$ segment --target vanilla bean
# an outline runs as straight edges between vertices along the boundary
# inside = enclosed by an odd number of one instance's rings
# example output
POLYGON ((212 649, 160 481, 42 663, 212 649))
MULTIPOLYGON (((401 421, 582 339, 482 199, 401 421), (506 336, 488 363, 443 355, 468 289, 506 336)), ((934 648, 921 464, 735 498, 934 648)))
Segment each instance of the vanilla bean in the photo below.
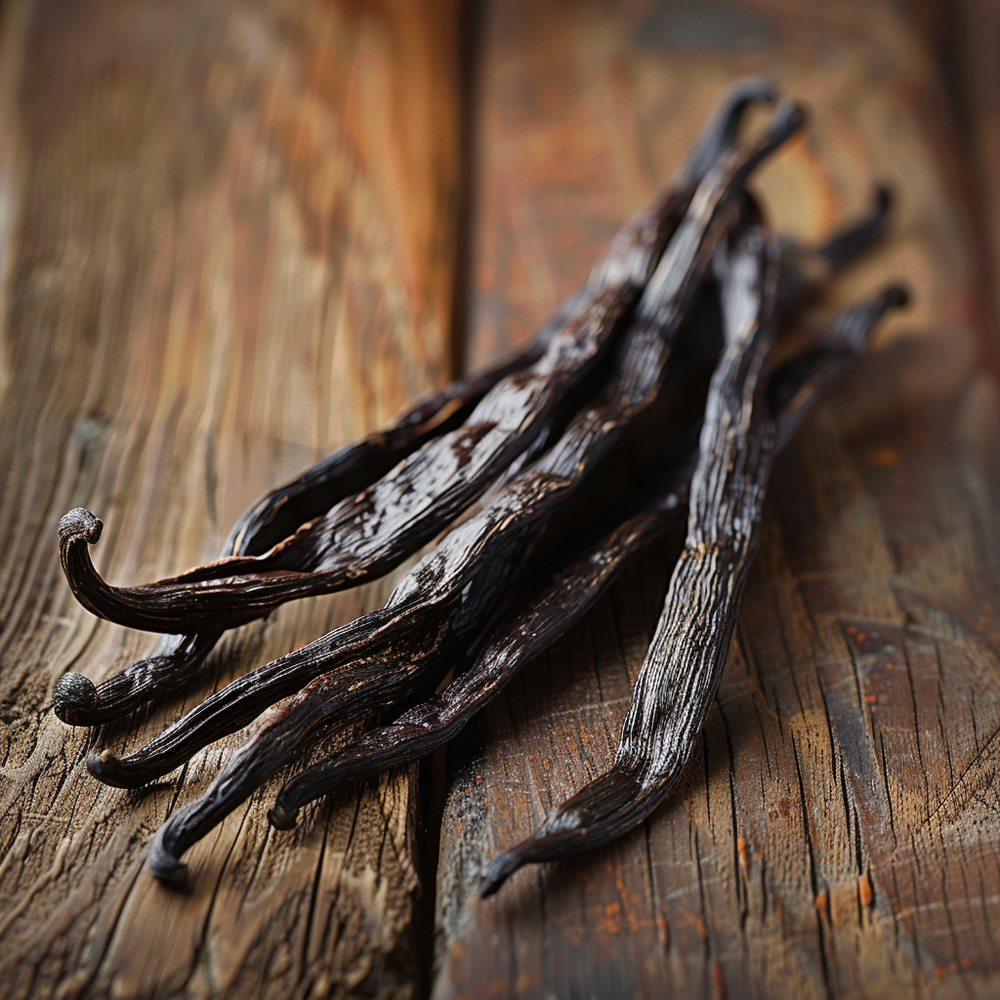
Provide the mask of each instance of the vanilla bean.
POLYGON ((735 145, 745 106, 774 96, 766 83, 746 79, 732 87, 668 190, 619 234, 586 282, 528 347, 507 364, 423 399, 389 427, 341 449, 251 505, 235 524, 217 561, 138 587, 113 587, 101 578, 90 559, 103 522, 81 507, 59 521, 60 561, 75 598, 97 616, 162 635, 153 654, 96 686, 80 674, 67 673, 55 688, 54 712, 70 724, 97 724, 184 685, 227 629, 261 617, 286 601, 356 586, 393 569, 481 499, 476 513, 450 530, 399 582, 384 606, 226 685, 138 750, 118 758, 110 749, 90 754, 86 767, 102 782, 131 788, 163 776, 208 744, 263 716, 202 795, 168 817, 149 847, 147 862, 157 878, 176 885, 186 881, 182 855, 281 768, 298 761, 311 743, 357 722, 370 729, 358 741, 294 777, 280 792, 268 818, 279 829, 292 826, 302 805, 346 783, 409 762, 445 744, 529 662, 582 617, 626 563, 687 514, 687 539, 673 572, 658 626, 640 671, 612 767, 553 811, 533 835, 489 864, 481 891, 488 896, 525 863, 557 859, 605 844, 640 822, 671 792, 690 757, 719 686, 760 529, 764 496, 772 462, 827 381, 862 352, 879 317, 907 298, 896 286, 840 316, 818 340, 779 364, 769 354, 778 320, 823 288, 835 270, 862 252, 884 230, 891 198, 879 187, 870 216, 814 250, 769 238, 754 199, 743 190, 749 172, 802 125, 803 109, 786 102, 763 135, 735 145), (657 452, 658 469, 607 514, 602 512, 657 452), (725 343, 702 410, 710 366, 719 353, 721 324, 725 343), (439 696, 430 693, 452 667, 458 675, 439 696))
POLYGON ((805 248, 787 237, 780 237, 782 263, 778 287, 778 306, 779 316, 789 312, 819 292, 837 270, 852 262, 866 251, 884 232, 891 213, 892 199, 889 189, 881 184, 874 189, 873 205, 867 216, 834 235, 818 248, 805 248))
POLYGON ((714 698, 726 662, 747 572, 757 545, 765 487, 774 454, 793 431, 820 389, 851 357, 862 351, 874 326, 886 310, 906 303, 906 292, 894 287, 840 316, 818 345, 774 372, 762 394, 754 390, 767 345, 766 296, 759 296, 758 323, 747 323, 745 308, 734 308, 752 296, 731 294, 727 318, 728 345, 712 383, 701 440, 699 463, 692 483, 686 546, 672 574, 662 616, 638 678, 613 766, 552 812, 533 836, 495 859, 487 869, 481 892, 489 896, 523 864, 558 859, 606 844, 641 822, 670 792, 686 765, 714 698))
POLYGON ((818 255, 826 259, 834 268, 843 266, 852 261, 871 245, 883 232, 892 207, 892 198, 890 189, 880 184, 875 187, 873 208, 867 220, 836 235, 817 251, 818 255))
POLYGON ((135 662, 97 684, 79 672, 69 671, 60 678, 53 694, 53 712, 63 723, 75 726, 95 726, 122 717, 155 697, 163 697, 185 685, 204 662, 221 637, 222 632, 205 632, 192 635, 162 635, 151 655, 135 662))
POLYGON ((721 269, 726 347, 712 380, 689 503, 688 539, 673 572, 660 621, 637 680, 613 767, 551 813, 535 834, 489 864, 481 891, 486 897, 523 864, 562 857, 612 840, 641 820, 655 804, 662 774, 671 785, 682 769, 713 698, 729 648, 741 584, 751 556, 774 432, 768 421, 752 421, 756 381, 772 337, 770 324, 773 301, 768 280, 777 253, 772 244, 766 254, 760 229, 748 232, 721 269))
POLYGON ((775 98, 775 88, 769 80, 761 77, 744 77, 734 81, 723 91, 718 100, 716 110, 702 129, 694 145, 675 176, 672 185, 679 188, 699 184, 721 161, 736 144, 744 113, 752 102, 772 102, 775 98))
POLYGON ((572 296, 526 348, 502 365, 473 378, 453 381, 438 392, 424 398, 387 428, 369 435, 329 455, 287 485, 267 494, 240 516, 227 539, 228 554, 261 555, 296 531, 305 523, 325 514, 332 505, 368 486, 391 470, 398 462, 429 440, 453 429, 464 422, 481 400, 498 382, 536 363, 543 354, 553 336, 573 319, 581 305, 582 289, 572 296))
MULTIPOLYGON (((346 681, 363 680, 368 670, 376 679, 383 678, 385 661, 405 660, 404 669, 432 669, 445 639, 448 605, 441 606, 433 601, 416 601, 379 608, 276 660, 259 667, 215 692, 138 750, 120 759, 109 750, 91 752, 86 763, 90 773, 104 783, 123 788, 138 787, 158 778, 184 763, 198 750, 250 723, 271 705, 301 690, 310 680, 321 674, 333 672, 340 664, 351 664, 352 672, 346 681)), ((344 678, 340 674, 330 681, 335 690, 344 678)))

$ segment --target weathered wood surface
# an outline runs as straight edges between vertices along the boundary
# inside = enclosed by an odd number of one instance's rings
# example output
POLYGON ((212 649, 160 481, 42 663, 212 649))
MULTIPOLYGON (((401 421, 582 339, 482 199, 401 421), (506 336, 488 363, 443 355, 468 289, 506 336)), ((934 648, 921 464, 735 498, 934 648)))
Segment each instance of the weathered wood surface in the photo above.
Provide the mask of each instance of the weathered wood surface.
POLYGON ((1000 808, 995 787, 1000 757, 1000 671, 997 614, 1000 398, 985 351, 983 307, 959 157, 936 64, 901 5, 875 0, 803 5, 794 2, 577 4, 515 0, 494 4, 485 25, 479 88, 476 254, 470 357, 479 363, 527 335, 580 280, 603 241, 675 168, 722 85, 737 74, 765 71, 816 109, 809 135, 766 168, 757 185, 778 226, 803 238, 817 238, 866 204, 873 178, 890 182, 899 198, 892 236, 878 252, 843 276, 830 302, 844 302, 898 275, 911 281, 917 304, 881 332, 878 354, 859 367, 810 418, 772 476, 763 542, 751 577, 729 666, 703 740, 682 787, 640 830, 597 855, 519 873, 495 898, 477 904, 474 881, 490 857, 529 834, 547 811, 610 762, 628 697, 662 601, 669 569, 665 551, 643 559, 577 629, 515 683, 449 753, 450 774, 439 860, 435 997, 988 997, 1000 990, 1000 808))
MULTIPOLYGON (((83 0, 4 3, 0 63, 0 359, 0 544, 0 993, 5 997, 416 995, 417 985, 418 804, 415 768, 318 806, 295 834, 274 835, 256 796, 192 853, 196 890, 189 897, 166 892, 141 867, 146 842, 173 808, 200 793, 239 738, 209 749, 170 779, 136 795, 99 785, 86 772, 87 733, 62 726, 48 709, 55 680, 70 667, 96 680, 149 652, 156 639, 97 621, 74 603, 58 570, 56 526, 60 514, 81 503, 106 519, 100 566, 114 581, 153 579, 215 556, 233 519, 255 497, 338 444, 375 427, 446 376, 454 259, 458 148, 457 27, 453 0, 350 2, 307 0, 83 0)), ((381 602, 388 583, 293 606, 226 639, 188 695, 98 735, 108 746, 137 746, 217 684, 381 602)))

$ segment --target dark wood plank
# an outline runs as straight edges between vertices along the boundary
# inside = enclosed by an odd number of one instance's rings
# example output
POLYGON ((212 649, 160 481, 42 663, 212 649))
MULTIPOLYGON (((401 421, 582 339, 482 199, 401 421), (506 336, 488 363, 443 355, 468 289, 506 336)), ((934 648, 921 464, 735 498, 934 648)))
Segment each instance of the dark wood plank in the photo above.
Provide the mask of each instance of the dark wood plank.
MULTIPOLYGON (((151 650, 155 639, 95 620, 74 603, 59 571, 55 529, 61 513, 81 503, 104 517, 107 531, 95 558, 113 581, 152 579, 215 556, 232 520, 256 496, 339 444, 376 426, 447 376, 457 188, 457 30, 453 1, 187 0, 14 0, 4 4, 0 99, 0 262, 3 266, 0 537, 4 553, 0 582, 0 989, 3 996, 414 996, 417 970, 415 904, 419 889, 416 771, 397 774, 317 808, 294 835, 273 834, 258 794, 191 853, 194 892, 178 896, 157 885, 142 866, 145 844, 175 806, 197 796, 240 740, 236 736, 199 754, 180 774, 137 794, 102 787, 85 772, 86 733, 63 726, 47 709, 56 680, 70 667, 97 680, 151 650)), ((361 591, 292 606, 224 641, 196 688, 128 726, 106 727, 100 738, 112 746, 137 746, 214 686, 381 602, 389 581, 361 591)))
POLYGON ((773 476, 763 541, 748 588, 731 660, 701 745, 680 789, 642 828, 596 855, 519 873, 494 899, 477 901, 475 883, 489 858, 528 834, 552 807, 610 762, 630 691, 664 595, 670 565, 665 549, 646 556, 571 634, 513 684, 451 750, 438 880, 436 997, 634 997, 993 996, 1000 985, 1000 829, 994 788, 1000 738, 997 597, 1000 397, 984 353, 983 313, 954 139, 935 63, 902 6, 879 0, 803 5, 761 0, 746 4, 493 3, 486 25, 482 73, 472 358, 482 362, 541 323, 583 277, 604 240, 675 169, 724 83, 745 72, 767 72, 815 108, 809 132, 763 171, 756 185, 779 228, 815 240, 867 203, 873 178, 889 181, 899 197, 892 235, 881 249, 842 277, 822 313, 899 276, 911 282, 917 304, 881 331, 877 354, 855 370, 811 416, 773 476))
POLYGON ((994 338, 1000 337, 1000 289, 995 278, 1000 268, 1000 193, 996 181, 1000 167, 1000 65, 995 57, 1000 41, 1000 4, 993 0, 963 0, 959 5, 945 4, 940 17, 949 19, 952 29, 947 35, 952 46, 951 69, 968 147, 968 173, 975 188, 980 208, 977 219, 984 248, 984 270, 987 276, 986 284, 991 293, 994 338))

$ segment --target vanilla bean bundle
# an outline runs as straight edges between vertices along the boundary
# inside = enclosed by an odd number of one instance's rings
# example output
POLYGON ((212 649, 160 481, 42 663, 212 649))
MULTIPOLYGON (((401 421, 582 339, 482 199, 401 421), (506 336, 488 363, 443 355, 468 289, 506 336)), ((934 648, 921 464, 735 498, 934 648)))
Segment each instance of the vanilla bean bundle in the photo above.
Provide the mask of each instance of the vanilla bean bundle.
POLYGON ((268 775, 297 757, 305 743, 373 708, 400 701, 432 678, 429 672, 447 651, 462 653, 462 643, 482 630, 488 615, 552 517, 631 422, 654 399, 663 381, 672 344, 718 240, 730 224, 730 212, 741 200, 742 183, 750 170, 801 126, 803 115, 794 104, 780 110, 770 130, 731 153, 700 185, 683 220, 643 294, 605 386, 546 453, 506 484, 481 512, 455 529, 401 581, 382 611, 397 615, 379 634, 380 656, 361 672, 357 650, 345 661, 342 643, 330 635, 236 683, 242 696, 231 700, 224 689, 208 713, 211 698, 146 747, 122 761, 105 751, 87 761, 92 773, 117 785, 145 781, 178 765, 207 741, 242 727, 249 718, 319 672, 270 725, 256 735, 223 770, 202 799, 177 812, 159 834, 155 848, 156 870, 165 876, 181 870, 174 857, 247 797, 268 775), (433 643, 424 630, 435 629, 433 643))
POLYGON ((264 616, 286 601, 352 587, 391 571, 486 496, 477 512, 449 531, 398 583, 385 606, 240 677, 202 701, 144 746, 124 756, 105 748, 90 753, 87 769, 105 783, 131 788, 162 777, 213 741, 235 732, 271 709, 203 794, 171 815, 151 844, 148 864, 164 882, 184 882, 183 853, 267 780, 327 734, 361 723, 363 736, 286 783, 269 814, 273 826, 287 828, 303 805, 343 784, 418 758, 443 745, 522 668, 584 615, 624 565, 687 516, 688 534, 636 689, 614 767, 555 811, 536 834, 491 864, 484 887, 489 893, 523 863, 560 857, 606 842, 638 822, 668 794, 685 763, 716 691, 756 542, 770 463, 823 385, 864 347, 879 317, 906 297, 894 286, 848 312, 783 365, 768 371, 768 348, 805 298, 821 293, 838 268, 864 250, 884 228, 890 201, 882 188, 871 216, 812 251, 773 237, 744 183, 755 168, 803 126, 804 109, 786 102, 757 136, 736 141, 746 105, 772 97, 769 85, 752 79, 733 86, 670 188, 618 235, 585 284, 518 357, 478 378, 457 382, 421 402, 387 429, 340 450, 251 506, 234 526, 218 561, 136 588, 108 585, 90 560, 103 523, 81 507, 66 514, 59 526, 61 563, 75 597, 96 616, 163 635, 154 654, 99 684, 73 672, 60 679, 54 701, 58 717, 75 726, 101 723, 178 689, 193 675, 225 630, 264 616), (600 469, 654 419, 661 458, 627 494, 606 502, 593 488, 600 469), (579 538, 559 526, 571 518, 588 526, 579 538), (431 692, 453 668, 458 676, 437 696, 431 692), (701 384, 697 418, 688 412, 701 384), (694 376, 714 369, 709 387, 694 376))

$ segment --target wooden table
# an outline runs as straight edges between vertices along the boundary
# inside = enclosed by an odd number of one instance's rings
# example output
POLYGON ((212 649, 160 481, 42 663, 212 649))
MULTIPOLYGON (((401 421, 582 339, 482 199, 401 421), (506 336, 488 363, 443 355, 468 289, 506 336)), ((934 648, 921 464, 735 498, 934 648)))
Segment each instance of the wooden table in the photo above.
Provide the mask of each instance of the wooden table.
POLYGON ((439 0, 7 0, 0 18, 0 539, 0 995, 14 997, 699 997, 994 997, 1000 990, 1000 456, 993 299, 986 291, 1000 238, 990 177, 999 160, 989 40, 1000 19, 986 0, 967 0, 955 32, 946 5, 869 0, 625 3, 498 0, 484 9, 439 0), (141 866, 146 843, 169 812, 200 793, 241 738, 224 739, 162 782, 134 794, 97 785, 83 767, 90 740, 135 747, 217 685, 384 601, 392 581, 293 605, 229 635, 190 692, 91 736, 63 726, 48 709, 56 680, 70 668, 97 679, 149 652, 155 640, 94 619, 73 602, 58 567, 55 526, 61 513, 82 503, 106 519, 97 565, 114 582, 156 578, 215 556, 232 521, 251 499, 332 448, 378 425, 460 365, 474 370, 523 341, 580 281, 607 238, 671 176, 723 85, 735 76, 762 71, 814 108, 809 130, 754 182, 777 228, 812 241, 865 207, 873 178, 892 184, 898 207, 887 242, 844 275, 810 323, 894 277, 906 277, 917 301, 880 332, 877 354, 843 380, 807 421, 772 477, 764 532, 719 698, 681 788, 638 831, 593 856, 520 872, 498 896, 480 904, 473 889, 483 864, 610 761, 627 700, 663 597, 670 565, 659 549, 641 559, 572 633, 532 666, 434 763, 393 773, 311 808, 293 835, 273 832, 264 818, 275 780, 189 853, 195 890, 184 896, 161 889, 141 866), (958 85, 941 55, 949 43, 970 54, 958 85))

